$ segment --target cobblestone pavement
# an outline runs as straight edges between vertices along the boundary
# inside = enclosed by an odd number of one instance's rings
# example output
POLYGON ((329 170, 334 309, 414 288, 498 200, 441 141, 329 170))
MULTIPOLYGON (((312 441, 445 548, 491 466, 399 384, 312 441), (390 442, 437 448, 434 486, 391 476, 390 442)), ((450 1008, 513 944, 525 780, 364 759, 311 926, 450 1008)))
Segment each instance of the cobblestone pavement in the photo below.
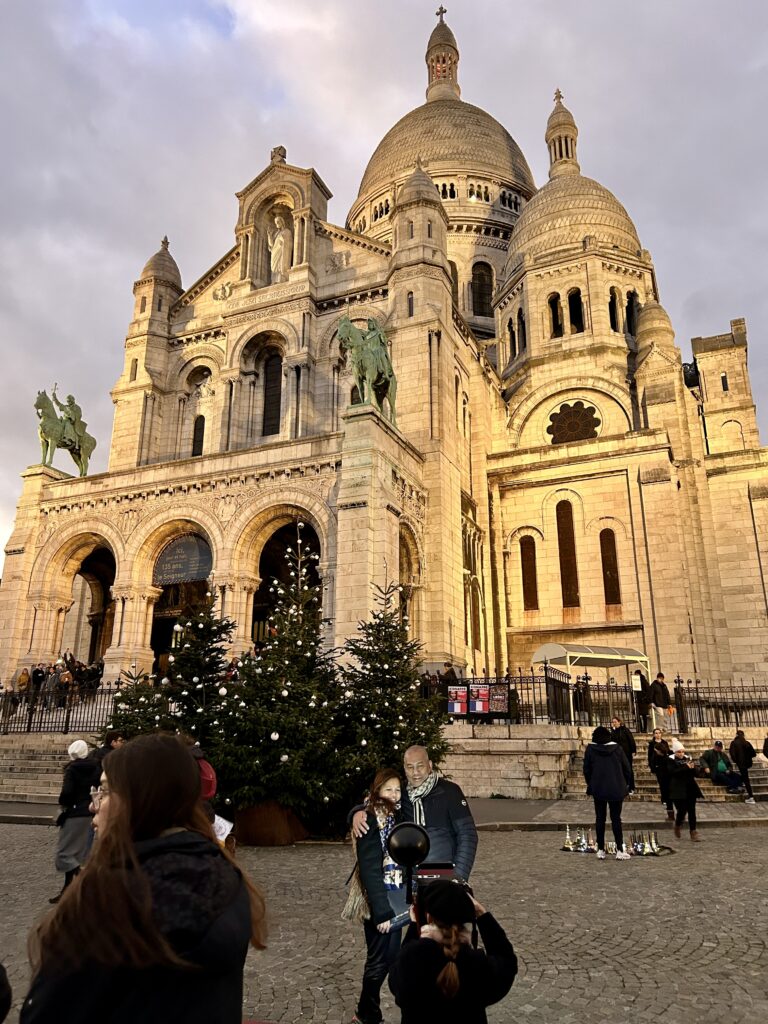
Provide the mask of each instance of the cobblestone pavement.
MULTIPOLYGON (((593 856, 559 853, 559 833, 483 833, 473 881, 477 894, 505 925, 520 957, 521 972, 508 999, 488 1012, 490 1022, 613 1024, 619 1021, 646 1021, 663 1014, 667 1020, 722 1019, 734 1024, 768 1017, 768 891, 764 882, 768 861, 768 832, 763 828, 719 829, 709 826, 700 845, 669 839, 679 852, 670 857, 598 862, 593 856)), ((244 1017, 273 1022, 321 1022, 341 1024, 351 1019, 361 975, 363 952, 361 929, 339 921, 344 881, 350 865, 351 850, 337 845, 306 845, 285 849, 240 850, 239 861, 266 890, 272 923, 268 951, 248 954, 244 1017)), ((30 927, 47 909, 46 899, 58 886, 52 865, 55 830, 38 826, 0 825, 0 958, 5 962, 18 1000, 22 999, 27 981, 25 942, 30 927)), ((385 1019, 393 1024, 400 1018, 387 994, 385 1019)))

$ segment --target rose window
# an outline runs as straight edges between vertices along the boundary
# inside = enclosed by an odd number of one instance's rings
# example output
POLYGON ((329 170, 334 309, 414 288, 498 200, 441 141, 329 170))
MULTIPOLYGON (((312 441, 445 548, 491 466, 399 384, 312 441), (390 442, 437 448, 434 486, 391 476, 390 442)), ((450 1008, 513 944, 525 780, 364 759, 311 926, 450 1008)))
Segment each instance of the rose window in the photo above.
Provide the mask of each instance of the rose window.
POLYGON ((600 420, 597 416, 595 408, 581 401, 577 401, 572 404, 565 403, 554 413, 550 415, 550 424, 547 428, 547 433, 552 437, 552 444, 561 444, 576 441, 596 438, 600 420))

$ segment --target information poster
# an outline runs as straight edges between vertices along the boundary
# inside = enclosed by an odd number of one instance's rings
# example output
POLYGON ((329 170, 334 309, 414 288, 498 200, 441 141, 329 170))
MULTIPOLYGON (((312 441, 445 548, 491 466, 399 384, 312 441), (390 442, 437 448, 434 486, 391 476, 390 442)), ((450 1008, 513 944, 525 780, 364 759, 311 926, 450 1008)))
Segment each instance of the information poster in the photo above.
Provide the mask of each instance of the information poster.
POLYGON ((448 713, 456 715, 467 715, 467 700, 468 688, 464 685, 448 685, 448 713))
POLYGON ((489 690, 490 688, 488 684, 479 684, 470 686, 469 691, 469 712, 472 714, 488 714, 489 710, 489 690))
POLYGON ((509 709, 509 688, 507 683, 502 684, 491 684, 489 688, 489 709, 490 713, 502 717, 506 717, 509 709))

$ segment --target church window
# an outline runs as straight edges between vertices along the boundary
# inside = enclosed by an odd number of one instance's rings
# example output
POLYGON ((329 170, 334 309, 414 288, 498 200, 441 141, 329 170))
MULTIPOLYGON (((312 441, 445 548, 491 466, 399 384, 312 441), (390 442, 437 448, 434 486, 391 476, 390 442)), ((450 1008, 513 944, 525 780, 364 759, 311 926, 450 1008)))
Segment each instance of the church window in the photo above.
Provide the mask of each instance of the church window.
POLYGON ((485 202, 489 202, 490 200, 489 190, 487 186, 485 186, 484 189, 484 198, 485 202))
POLYGON ((134 357, 131 361, 129 378, 130 382, 135 381, 137 377, 138 363, 138 359, 134 357))
POLYGON ((475 196, 475 188, 474 184, 470 183, 468 187, 468 198, 473 199, 475 196))
POLYGON ((467 433, 467 417, 468 401, 468 397, 465 392, 462 397, 462 427, 463 435, 466 439, 467 433))
POLYGON ((550 414, 550 423, 546 430, 552 438, 552 444, 561 444, 576 441, 596 438, 600 420, 597 416, 595 408, 577 400, 574 404, 565 403, 554 413, 550 414))
POLYGON ((191 453, 193 457, 202 455, 205 431, 205 417, 199 414, 195 419, 193 429, 192 451, 191 453))
POLYGON ((428 220, 427 225, 427 237, 432 239, 433 235, 432 222, 428 220))
POLYGON ((556 507, 556 517, 561 583, 563 608, 579 607, 580 603, 572 504, 568 501, 560 501, 556 507))
POLYGON ((491 302, 493 287, 493 277, 490 265, 484 262, 478 262, 473 266, 472 277, 472 290, 473 312, 475 316, 491 317, 493 313, 491 302))
POLYGON ((454 261, 449 261, 449 265, 451 277, 451 285, 452 301, 454 306, 458 307, 459 303, 459 284, 457 267, 454 261))
POLYGON ((547 298, 550 316, 550 337, 557 338, 563 337, 564 332, 563 315, 559 293, 553 293, 547 298))
POLYGON ((162 311, 162 297, 158 297, 157 306, 157 310, 158 312, 162 311))
POLYGON ((481 621, 480 600, 479 585, 475 580, 472 585, 471 596, 471 613, 472 645, 474 650, 481 650, 481 621))
POLYGON ((140 313, 144 313, 146 310, 147 303, 147 299, 145 295, 141 297, 140 308, 140 313))
POLYGON ((505 207, 506 207, 507 203, 507 199, 506 194, 503 190, 500 194, 500 204, 505 207))
POLYGON ((638 310, 639 303, 637 294, 634 290, 628 293, 625 313, 626 331, 628 334, 634 337, 636 333, 638 310))
POLYGON ((606 605, 621 605, 621 597, 615 534, 612 529, 605 529, 600 532, 600 545, 604 592, 606 605))
POLYGON ((262 430, 262 436, 279 434, 280 429, 281 401, 282 369, 282 358, 279 353, 273 352, 266 356, 263 367, 264 385, 264 400, 262 430))
POLYGON ((525 316, 522 309, 519 309, 517 316, 517 331, 519 347, 521 352, 525 351, 527 347, 527 337, 525 316))
POLYGON ((409 239, 414 239, 414 222, 409 220, 408 225, 408 235, 409 239))
POLYGON ((449 198, 453 199, 457 197, 455 185, 452 181, 449 186, 449 198))
POLYGON ((727 375, 724 371, 720 376, 722 390, 725 394, 729 392, 729 383, 727 375))
POLYGON ((374 222, 378 220, 378 210, 375 206, 373 212, 373 220, 374 222))
POLYGON ((575 288, 568 292, 568 305, 571 334, 584 332, 584 320, 583 307, 580 289, 575 288))
POLYGON ((459 392, 460 384, 459 379, 457 376, 455 379, 455 402, 456 418, 456 422, 457 430, 459 427, 459 392))
POLYGON ((510 317, 508 321, 507 327, 509 342, 509 358, 511 362, 517 356, 517 344, 513 318, 510 317))
POLYGON ((407 317, 414 317, 414 292, 407 292, 407 317))
POLYGON ((610 329, 615 332, 620 331, 619 318, 619 312, 620 302, 619 293, 616 288, 611 288, 610 292, 609 307, 609 315, 610 329))
POLYGON ((388 215, 390 211, 390 203, 388 198, 385 202, 384 207, 384 212, 387 216, 388 215))
POLYGON ((523 604, 524 610, 537 610, 539 607, 537 581, 536 549, 535 539, 529 536, 520 538, 520 551, 523 597, 523 604))
POLYGON ((448 198, 448 191, 446 183, 442 183, 441 194, 442 199, 448 198))

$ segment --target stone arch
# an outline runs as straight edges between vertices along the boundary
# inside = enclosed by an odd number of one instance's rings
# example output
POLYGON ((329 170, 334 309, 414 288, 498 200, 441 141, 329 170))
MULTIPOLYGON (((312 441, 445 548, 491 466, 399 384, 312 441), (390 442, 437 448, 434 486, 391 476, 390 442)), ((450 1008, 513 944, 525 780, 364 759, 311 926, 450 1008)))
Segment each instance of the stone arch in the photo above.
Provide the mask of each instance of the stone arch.
POLYGON ((571 503, 573 511, 574 527, 577 537, 586 533, 586 521, 583 497, 576 490, 566 487, 556 487, 547 493, 542 500, 542 519, 545 528, 544 535, 551 534, 555 523, 555 508, 560 501, 567 501, 571 503))
POLYGON ((511 414, 508 426, 511 444, 518 445, 522 434, 529 420, 543 403, 556 404, 559 395, 578 392, 595 392, 604 394, 614 400, 626 418, 627 430, 632 430, 631 407, 631 398, 628 390, 601 377, 587 377, 576 380, 572 378, 561 377, 551 382, 541 386, 529 394, 511 414))
POLYGON ((348 316, 353 323, 357 320, 372 318, 380 320, 387 311, 369 304, 353 305, 345 306, 326 328, 323 333, 318 348, 318 352, 333 355, 332 347, 337 335, 339 324, 343 316, 348 316))
POLYGON ((251 340, 261 334, 279 335, 283 341, 284 349, 283 356, 297 353, 301 347, 299 335, 294 325, 287 320, 280 318, 269 318, 249 323, 233 343, 230 358, 230 364, 234 367, 239 367, 242 360, 243 351, 251 340))
POLYGON ((287 206, 293 211, 303 208, 306 204, 306 198, 302 189, 294 183, 284 181, 277 183, 273 182, 267 183, 253 195, 247 204, 244 213, 243 220, 246 225, 254 225, 266 208, 281 203, 287 206))
POLYGON ((199 506, 192 499, 183 503, 177 501, 151 515, 141 522, 131 537, 126 559, 128 579, 122 575, 117 578, 121 585, 150 585, 155 561, 163 548, 168 541, 187 532, 199 532, 207 541, 211 548, 214 573, 218 573, 226 561, 223 533, 219 522, 213 513, 199 506))
POLYGON ((231 553, 228 568, 233 572, 254 575, 266 541, 276 529, 299 518, 305 519, 314 529, 319 539, 321 550, 321 564, 325 566, 335 562, 335 516, 327 504, 316 495, 300 487, 288 485, 284 487, 270 488, 251 501, 234 516, 226 530, 227 546, 231 553))
POLYGON ((722 451, 741 451, 745 449, 745 443, 743 427, 740 421, 733 418, 723 421, 721 427, 722 451))
POLYGON ((595 534, 599 535, 600 531, 605 528, 612 529, 625 540, 629 540, 629 532, 625 523, 620 519, 614 516, 597 516, 588 522, 585 527, 586 532, 591 535, 595 534))
POLYGON ((224 352, 219 348, 213 345, 206 345, 195 348, 194 352, 180 354, 172 365, 171 374, 176 376, 177 380, 182 381, 198 366, 206 366, 214 376, 219 374, 224 364, 224 352))
POLYGON ((62 592, 61 581, 69 578, 70 587, 78 567, 87 556, 99 546, 106 546, 114 556, 118 574, 125 561, 125 550, 122 537, 114 525, 103 517, 90 516, 59 529, 48 539, 36 557, 30 578, 29 595, 44 595, 62 592))
POLYGON ((512 552, 519 541, 523 536, 532 536, 536 541, 544 542, 544 534, 541 529, 532 525, 526 525, 517 528, 508 535, 505 542, 504 550, 508 552, 512 552))

